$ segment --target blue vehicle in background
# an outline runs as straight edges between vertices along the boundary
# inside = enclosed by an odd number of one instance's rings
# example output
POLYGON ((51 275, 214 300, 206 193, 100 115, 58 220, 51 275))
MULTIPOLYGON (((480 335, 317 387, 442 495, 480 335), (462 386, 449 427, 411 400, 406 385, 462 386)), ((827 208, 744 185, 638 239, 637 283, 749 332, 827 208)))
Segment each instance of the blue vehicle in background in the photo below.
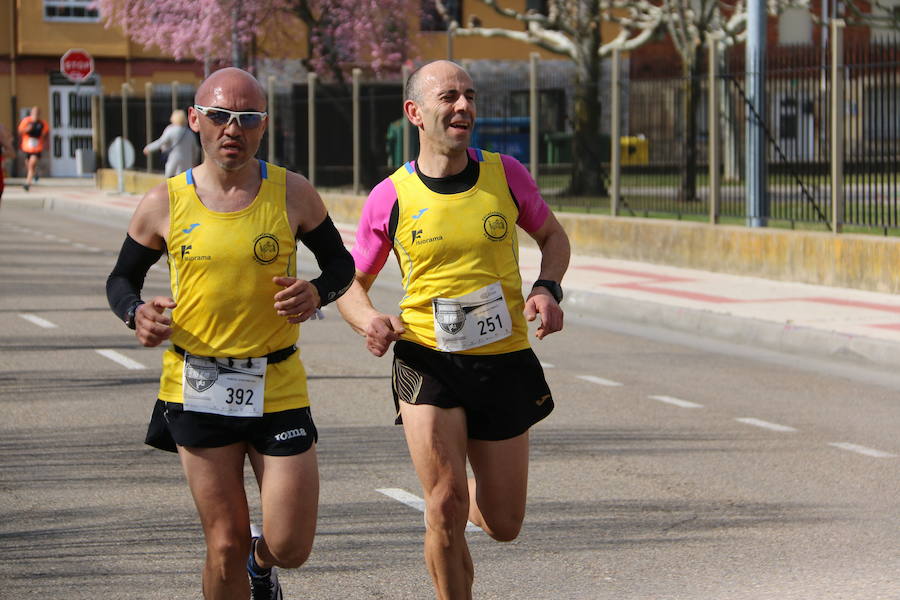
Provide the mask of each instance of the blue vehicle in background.
POLYGON ((530 117, 480 117, 476 119, 471 141, 472 146, 493 152, 497 152, 513 156, 521 162, 527 164, 530 159, 529 137, 530 131, 530 117))

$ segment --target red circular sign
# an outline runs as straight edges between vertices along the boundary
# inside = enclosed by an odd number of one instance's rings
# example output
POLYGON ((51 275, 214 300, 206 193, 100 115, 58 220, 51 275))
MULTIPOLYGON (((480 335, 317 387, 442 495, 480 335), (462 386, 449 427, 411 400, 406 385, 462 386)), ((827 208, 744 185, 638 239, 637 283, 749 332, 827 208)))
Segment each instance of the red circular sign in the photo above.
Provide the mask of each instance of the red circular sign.
POLYGON ((60 63, 62 73, 70 80, 77 83, 87 79, 94 72, 94 61, 91 55, 86 51, 79 49, 69 49, 62 57, 60 63))

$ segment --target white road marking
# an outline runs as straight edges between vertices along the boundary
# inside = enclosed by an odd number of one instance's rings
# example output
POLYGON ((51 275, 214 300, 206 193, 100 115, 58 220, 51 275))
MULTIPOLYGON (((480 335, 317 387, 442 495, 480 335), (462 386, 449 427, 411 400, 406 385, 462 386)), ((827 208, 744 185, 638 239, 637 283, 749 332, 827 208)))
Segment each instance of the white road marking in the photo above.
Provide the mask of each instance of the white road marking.
POLYGON ((878 458, 887 458, 896 457, 896 455, 878 450, 851 443, 842 442, 840 443, 829 443, 829 445, 835 447, 868 456, 878 458))
POLYGON ((553 368, 556 366, 555 365, 550 363, 540 362, 541 367, 546 369, 549 368, 553 368))
POLYGON ((736 421, 755 426, 779 432, 795 432, 798 430, 792 427, 769 422, 754 418, 737 418, 736 421))
POLYGON ((600 385, 605 386, 611 387, 622 386, 623 384, 621 383, 595 376, 587 375, 580 375, 576 378, 600 385))
POLYGON ((24 313, 19 313, 18 316, 23 319, 32 323, 33 324, 43 328, 55 328, 59 326, 47 320, 32 314, 24 313))
POLYGON ((137 370, 146 369, 147 367, 140 363, 131 359, 112 349, 97 349, 96 352, 102 356, 119 364, 130 370, 137 370))
POLYGON ((684 408, 702 408, 703 405, 688 401, 668 396, 649 396, 649 398, 665 403, 673 405, 684 408))
MULTIPOLYGON (((421 512, 425 512, 425 500, 402 489, 396 488, 381 488, 375 490, 385 495, 421 512)), ((466 532, 473 532, 481 531, 481 528, 467 520, 466 532)))

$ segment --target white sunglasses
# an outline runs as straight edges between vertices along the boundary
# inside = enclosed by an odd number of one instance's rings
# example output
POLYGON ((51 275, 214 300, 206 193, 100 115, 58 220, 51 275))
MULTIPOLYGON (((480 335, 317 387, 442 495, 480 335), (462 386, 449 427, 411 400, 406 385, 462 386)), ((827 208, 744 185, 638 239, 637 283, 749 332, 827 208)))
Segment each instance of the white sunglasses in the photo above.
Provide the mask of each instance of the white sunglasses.
POLYGON ((259 127, 262 123, 263 119, 267 116, 267 112, 249 111, 233 111, 223 108, 203 106, 195 104, 193 108, 208 118, 217 126, 228 126, 235 119, 239 127, 243 129, 254 129, 259 127))

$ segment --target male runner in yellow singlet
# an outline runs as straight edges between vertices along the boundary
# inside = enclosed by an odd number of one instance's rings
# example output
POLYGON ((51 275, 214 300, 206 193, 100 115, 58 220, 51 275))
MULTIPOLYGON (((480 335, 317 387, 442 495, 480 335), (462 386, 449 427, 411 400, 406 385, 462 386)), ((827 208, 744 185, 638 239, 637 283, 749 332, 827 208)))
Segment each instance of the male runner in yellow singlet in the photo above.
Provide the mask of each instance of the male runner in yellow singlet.
POLYGON ((571 253, 567 236, 539 193, 527 170, 512 157, 468 147, 476 113, 474 84, 468 74, 453 62, 437 61, 421 67, 408 79, 404 114, 419 131, 420 149, 417 161, 407 163, 373 189, 365 205, 352 252, 356 267, 355 282, 337 304, 352 327, 366 337, 368 350, 380 357, 394 341, 393 397, 426 502, 425 557, 439 600, 471 599, 474 569, 464 536, 467 518, 499 542, 516 539, 524 518, 527 488, 529 428, 552 411, 553 401, 541 367, 529 344, 527 322, 540 314, 539 339, 563 328, 561 281, 571 253), (399 259, 404 291, 399 318, 374 309, 367 293, 391 252, 399 259), (517 225, 534 237, 542 251, 541 275, 525 300, 518 264, 517 225), (467 481, 466 459, 475 477, 467 481))
POLYGON ((160 388, 147 436, 147 444, 178 452, 203 527, 207 548, 202 590, 207 599, 282 599, 274 567, 297 568, 307 559, 313 543, 318 505, 317 432, 310 413, 305 374, 296 346, 300 325, 320 306, 339 297, 353 281, 353 263, 318 194, 304 177, 254 158, 267 125, 266 96, 258 81, 245 71, 229 68, 214 72, 199 88, 189 112, 189 126, 200 135, 204 162, 152 189, 137 206, 117 263, 106 285, 110 304, 145 346, 156 346, 168 339, 173 343, 164 354, 160 388), (139 298, 146 272, 165 250, 168 256, 172 297, 156 297, 145 303, 139 298), (248 455, 259 485, 262 509, 262 536, 251 538, 248 505, 243 479, 244 458, 248 455), (311 281, 296 279, 296 238, 313 251, 323 275, 311 281))

